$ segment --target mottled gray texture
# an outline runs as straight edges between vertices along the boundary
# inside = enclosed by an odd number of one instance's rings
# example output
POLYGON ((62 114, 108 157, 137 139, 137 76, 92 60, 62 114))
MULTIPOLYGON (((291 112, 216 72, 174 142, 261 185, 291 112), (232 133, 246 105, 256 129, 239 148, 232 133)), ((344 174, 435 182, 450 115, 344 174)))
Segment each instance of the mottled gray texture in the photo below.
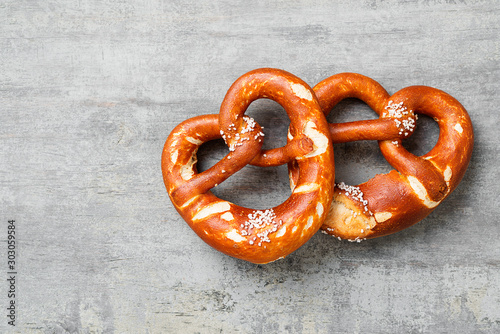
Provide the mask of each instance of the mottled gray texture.
MULTIPOLYGON (((500 76, 500 7, 497 1, 370 0, 314 1, 258 1, 4 0, 0 5, 0 180, 1 226, 15 218, 18 232, 18 333, 500 333, 499 143, 498 116, 500 76), (189 117, 217 111, 228 88, 239 75, 258 67, 278 67, 292 72, 312 85, 337 72, 354 71, 376 79, 391 93, 412 84, 428 85, 448 91, 468 109, 475 127, 476 140, 471 165, 458 189, 424 221, 396 235, 361 243, 341 242, 319 233, 303 247, 284 260, 260 267, 219 254, 201 241, 180 218, 169 201, 161 178, 160 157, 165 139, 176 124, 189 117)), ((265 170, 249 166, 215 190, 219 196, 243 205, 262 209, 282 202, 289 194, 286 167, 265 170)), ((336 145, 337 179, 357 184, 390 169, 380 155, 376 143, 365 142, 336 145)), ((269 147, 283 143, 288 122, 279 106, 269 101, 257 101, 247 112, 264 126, 269 147)), ((434 122, 422 118, 414 138, 407 144, 413 152, 425 153, 439 135, 434 122)), ((362 103, 345 100, 329 120, 346 120, 375 117, 362 103)), ((201 168, 206 168, 224 155, 225 147, 217 141, 200 150, 201 168)), ((0 286, 0 309, 7 307, 6 284, 0 286)), ((0 332, 10 331, 2 310, 0 314, 0 332)), ((3 264, 0 281, 7 272, 3 264)))

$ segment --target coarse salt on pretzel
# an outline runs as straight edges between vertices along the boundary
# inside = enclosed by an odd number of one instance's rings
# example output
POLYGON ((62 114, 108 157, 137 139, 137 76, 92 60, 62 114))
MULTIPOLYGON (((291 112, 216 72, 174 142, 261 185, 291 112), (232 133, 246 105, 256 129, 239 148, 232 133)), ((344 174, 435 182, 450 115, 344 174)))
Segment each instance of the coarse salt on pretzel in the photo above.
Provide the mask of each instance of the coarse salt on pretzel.
POLYGON ((216 249, 231 256, 256 263, 267 263, 286 256, 298 248, 320 229, 332 200, 334 179, 334 168, 333 149, 326 119, 311 88, 303 81, 287 72, 274 69, 259 69, 243 75, 232 85, 223 101, 219 115, 208 115, 191 118, 178 125, 170 134, 165 144, 162 156, 162 172, 167 191, 176 209, 189 225, 203 240, 216 249), (209 190, 249 163, 264 166, 278 165, 292 160, 296 162, 298 174, 296 186, 289 198, 278 206, 265 210, 255 210, 239 206, 216 197, 209 190), (283 148, 261 151, 263 135, 261 127, 252 119, 243 114, 251 102, 260 98, 269 98, 279 103, 285 109, 296 132, 296 140, 292 140, 283 148), (196 171, 196 152, 202 143, 223 137, 231 150, 223 159, 202 173, 196 171))
MULTIPOLYGON (((387 235, 411 226, 426 217, 456 188, 463 176, 470 160, 473 146, 473 129, 471 121, 464 107, 454 98, 441 90, 424 86, 414 86, 405 88, 390 96, 376 81, 358 74, 345 73, 335 75, 321 82, 313 88, 326 115, 342 99, 352 97, 360 99, 366 103, 381 117, 377 120, 360 121, 338 124, 329 124, 333 143, 367 139, 378 140, 381 151, 386 160, 396 169, 386 174, 377 175, 368 181, 357 186, 350 186, 340 182, 335 186, 334 198, 322 230, 341 239, 355 241, 387 235), (438 123, 440 132, 437 144, 426 154, 420 157, 410 153, 401 144, 401 139, 406 138, 414 131, 416 117, 415 112, 431 116, 438 123)), ((296 179, 296 172, 292 164, 291 177, 296 179)))

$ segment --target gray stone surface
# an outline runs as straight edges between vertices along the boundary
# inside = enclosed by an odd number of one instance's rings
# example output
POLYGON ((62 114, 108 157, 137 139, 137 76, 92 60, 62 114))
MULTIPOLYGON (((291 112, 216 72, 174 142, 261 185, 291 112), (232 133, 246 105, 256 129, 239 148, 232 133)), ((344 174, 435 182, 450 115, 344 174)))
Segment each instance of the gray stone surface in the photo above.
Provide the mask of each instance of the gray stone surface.
MULTIPOLYGON (((500 333, 500 269, 498 108, 500 44, 500 7, 498 1, 422 0, 291 1, 75 0, 5 0, 0 3, 0 193, 1 239, 0 333, 24 333, 500 333), (258 67, 278 67, 294 73, 312 85, 333 74, 348 71, 361 73, 377 80, 391 93, 410 85, 420 84, 441 88, 455 97, 468 109, 475 127, 476 141, 471 164, 459 188, 425 220, 399 234, 360 243, 341 242, 320 233, 286 259, 262 267, 228 257, 206 246, 179 217, 168 199, 161 176, 160 157, 165 139, 174 126, 188 117, 217 112, 225 93, 236 77, 258 67), (17 236, 16 328, 7 325, 7 220, 15 219, 17 236)), ((281 203, 289 194, 286 167, 266 169, 247 167, 215 191, 221 197, 256 209, 281 203)), ((335 145, 339 180, 355 184, 390 169, 381 156, 375 142, 335 145)), ((265 127, 268 146, 283 143, 288 121, 278 105, 269 101, 257 101, 247 112, 265 127)), ((415 135, 407 144, 415 152, 425 153, 437 139, 438 129, 433 121, 423 118, 415 135)), ((375 118, 372 112, 361 103, 345 100, 329 120, 375 118)), ((202 169, 214 163, 226 152, 222 143, 208 143, 200 153, 202 169)))

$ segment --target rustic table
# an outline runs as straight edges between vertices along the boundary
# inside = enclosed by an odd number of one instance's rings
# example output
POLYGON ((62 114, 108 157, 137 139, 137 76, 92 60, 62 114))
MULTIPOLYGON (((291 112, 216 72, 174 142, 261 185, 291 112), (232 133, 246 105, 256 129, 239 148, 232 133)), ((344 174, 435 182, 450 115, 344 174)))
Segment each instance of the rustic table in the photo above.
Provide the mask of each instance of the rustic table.
MULTIPOLYGON (((0 5, 0 192, 1 214, 0 327, 1 333, 499 333, 500 329, 500 288, 499 169, 500 5, 497 1, 461 0, 254 1, 64 0, 31 1, 5 0, 0 5), (391 93, 411 85, 427 85, 442 89, 457 98, 469 112, 475 128, 475 148, 469 168, 459 188, 421 223, 392 236, 357 243, 341 241, 320 233, 288 258, 266 265, 255 265, 223 255, 203 243, 176 213, 165 192, 160 167, 161 150, 170 131, 180 122, 192 116, 217 112, 230 84, 247 71, 262 67, 282 68, 297 75, 312 86, 333 73, 358 72, 379 81, 391 93), (9 231, 15 231, 15 239, 9 238, 9 231)), ((215 190, 218 197, 258 209, 276 206, 289 196, 287 168, 283 166, 271 168, 246 167, 215 190)), ((390 169, 373 141, 334 145, 338 180, 355 185, 390 169)), ((250 106, 248 113, 265 127, 267 148, 283 144, 289 122, 278 103, 261 99, 250 106)), ((439 131, 435 122, 422 116, 415 134, 405 145, 416 154, 424 154, 435 144, 439 131)), ((376 117, 372 111, 360 101, 344 100, 328 120, 343 121, 376 117)), ((224 155, 227 149, 221 141, 205 144, 199 152, 199 169, 206 169, 224 155)))

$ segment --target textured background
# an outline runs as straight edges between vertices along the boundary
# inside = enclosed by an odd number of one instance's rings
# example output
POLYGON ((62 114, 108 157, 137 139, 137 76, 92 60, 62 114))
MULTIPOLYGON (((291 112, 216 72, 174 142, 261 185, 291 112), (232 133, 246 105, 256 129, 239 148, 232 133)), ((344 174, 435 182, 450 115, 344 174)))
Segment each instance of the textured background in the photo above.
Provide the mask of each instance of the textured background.
MULTIPOLYGON (((500 333, 500 313, 499 150, 498 112, 500 84, 500 6, 497 1, 423 0, 260 1, 106 0, 3 0, 0 4, 0 209, 2 247, 0 264, 0 332, 41 333, 500 333), (216 113, 227 90, 237 77, 257 67, 277 67, 292 72, 312 85, 335 73, 350 71, 370 76, 392 93, 406 86, 420 84, 443 89, 458 99, 468 109, 475 127, 475 148, 469 169, 458 189, 422 222, 396 235, 360 243, 341 242, 320 233, 285 260, 261 266, 234 259, 212 250, 195 235, 173 209, 165 191, 160 170, 160 157, 166 136, 180 121, 199 114, 216 113), (18 243, 17 327, 7 326, 6 239, 8 219, 16 219, 18 243)), ((277 205, 289 195, 286 167, 266 169, 247 167, 217 189, 219 197, 259 209, 277 205)), ((336 145, 337 180, 356 185, 389 168, 374 142, 336 145)), ((256 101, 247 112, 265 127, 268 148, 283 144, 288 121, 280 106, 270 101, 256 101)), ((413 152, 423 154, 433 147, 439 131, 434 121, 421 117, 415 136, 404 144, 413 152)), ((361 102, 343 101, 328 120, 334 121, 374 118, 374 114, 361 102)), ((205 144, 200 152, 201 168, 207 168, 227 152, 222 142, 205 144)))

